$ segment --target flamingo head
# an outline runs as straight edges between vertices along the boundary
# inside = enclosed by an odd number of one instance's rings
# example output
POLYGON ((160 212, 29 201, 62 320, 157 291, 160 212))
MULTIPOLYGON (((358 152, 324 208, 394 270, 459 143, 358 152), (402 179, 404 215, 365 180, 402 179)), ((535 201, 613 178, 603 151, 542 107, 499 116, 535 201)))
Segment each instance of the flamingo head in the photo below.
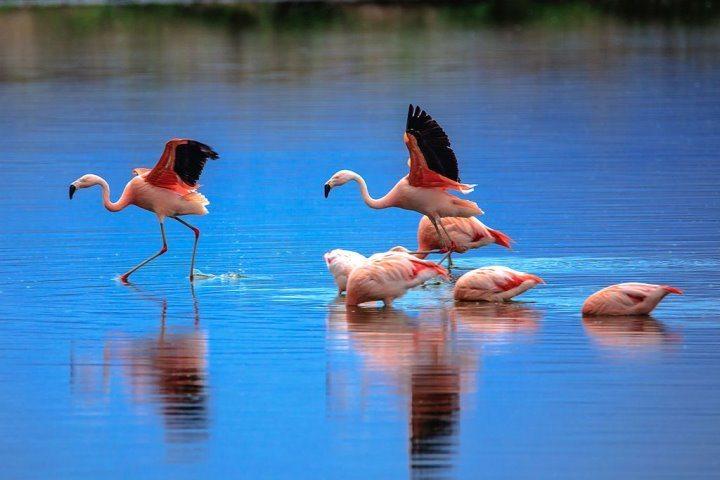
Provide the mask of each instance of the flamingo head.
POLYGON ((92 174, 86 174, 76 180, 70 184, 69 189, 69 198, 72 199, 74 194, 78 189, 87 188, 97 184, 100 177, 92 174))
POLYGON ((357 174, 349 170, 340 170, 331 176, 329 180, 325 183, 324 188, 324 194, 326 199, 329 195, 330 191, 334 187, 343 185, 352 180, 356 178, 357 174))

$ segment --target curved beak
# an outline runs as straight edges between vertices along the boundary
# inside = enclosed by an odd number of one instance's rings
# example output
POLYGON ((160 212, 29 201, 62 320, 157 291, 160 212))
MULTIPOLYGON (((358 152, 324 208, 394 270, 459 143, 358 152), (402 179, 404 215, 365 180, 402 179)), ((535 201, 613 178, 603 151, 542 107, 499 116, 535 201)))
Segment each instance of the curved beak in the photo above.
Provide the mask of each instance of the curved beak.
POLYGON ((327 182, 324 186, 324 194, 325 198, 327 198, 332 188, 332 186, 328 183, 327 182))
POLYGON ((69 187, 69 199, 72 199, 74 194, 77 189, 78 188, 74 185, 72 183, 69 187))

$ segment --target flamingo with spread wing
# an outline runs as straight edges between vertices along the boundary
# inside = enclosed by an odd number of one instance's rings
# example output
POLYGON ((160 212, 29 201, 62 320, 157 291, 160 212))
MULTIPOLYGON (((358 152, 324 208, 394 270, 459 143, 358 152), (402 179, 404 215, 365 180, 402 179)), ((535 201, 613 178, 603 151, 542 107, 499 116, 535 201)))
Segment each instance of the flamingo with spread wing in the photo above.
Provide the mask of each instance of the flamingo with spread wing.
POLYGON ((476 203, 458 198, 446 190, 457 190, 465 194, 473 190, 474 185, 460 183, 457 160, 446 134, 439 124, 421 108, 410 105, 408 113, 404 141, 410 153, 409 165, 410 173, 404 177, 382 198, 374 199, 369 194, 365 180, 358 174, 349 170, 339 170, 325 183, 324 192, 326 198, 333 187, 343 185, 353 180, 358 183, 364 201, 370 208, 379 209, 395 207, 419 212, 429 218, 442 242, 446 251, 454 250, 454 242, 439 219, 445 217, 471 217, 483 213, 476 203), (442 227, 445 237, 439 232, 442 227))
POLYGON ((83 175, 69 186, 69 196, 71 200, 76 190, 97 185, 101 185, 103 203, 106 209, 112 212, 117 212, 132 204, 155 213, 159 221, 163 244, 161 250, 120 276, 122 282, 127 283, 129 276, 137 270, 167 251, 167 244, 164 226, 164 218, 170 217, 191 229, 195 236, 190 271, 190 280, 193 281, 194 264, 200 230, 179 217, 185 215, 204 215, 208 213, 206 206, 210 203, 198 190, 198 181, 207 159, 217 159, 218 155, 211 147, 191 139, 173 139, 167 142, 162 156, 153 169, 139 168, 133 170, 135 176, 126 186, 120 198, 115 202, 110 201, 110 190, 107 181, 98 175, 90 174, 83 175))

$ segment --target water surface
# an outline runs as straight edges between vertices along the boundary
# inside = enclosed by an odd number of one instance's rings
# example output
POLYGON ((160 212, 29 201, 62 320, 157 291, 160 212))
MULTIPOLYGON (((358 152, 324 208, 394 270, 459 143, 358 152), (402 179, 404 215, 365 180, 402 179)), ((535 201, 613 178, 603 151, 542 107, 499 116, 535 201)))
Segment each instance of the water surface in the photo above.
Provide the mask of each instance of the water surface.
POLYGON ((3 173, 0 302, 0 457, 6 478, 197 478, 201 476, 367 478, 550 478, 712 478, 720 465, 720 305, 716 297, 720 281, 720 165, 720 30, 709 27, 632 27, 608 21, 558 31, 544 27, 474 28, 440 21, 415 28, 229 29, 195 21, 113 22, 100 28, 77 29, 30 11, 0 14, 0 90, 3 173), (450 285, 432 285, 412 291, 391 309, 345 309, 322 262, 322 253, 336 247, 369 254, 398 244, 414 246, 418 214, 399 210, 373 211, 362 205, 354 185, 335 190, 325 201, 321 185, 338 168, 360 171, 378 197, 406 172, 402 131, 408 102, 425 106, 450 133, 464 180, 479 185, 471 197, 486 211, 483 221, 517 241, 512 252, 492 246, 458 258, 461 268, 500 264, 538 274, 548 282, 511 305, 462 306, 452 303, 450 285), (187 284, 192 234, 174 221, 167 224, 170 252, 134 276, 134 286, 122 286, 115 277, 160 247, 160 235, 153 215, 135 208, 111 215, 101 205, 99 191, 80 191, 68 202, 66 185, 86 172, 105 176, 116 198, 134 167, 152 166, 170 136, 196 137, 218 149, 222 159, 207 166, 201 189, 211 201, 209 216, 191 219, 202 231, 197 267, 220 277, 187 284), (583 320, 578 310, 587 294, 621 280, 666 283, 685 289, 686 296, 669 298, 648 319, 583 320))

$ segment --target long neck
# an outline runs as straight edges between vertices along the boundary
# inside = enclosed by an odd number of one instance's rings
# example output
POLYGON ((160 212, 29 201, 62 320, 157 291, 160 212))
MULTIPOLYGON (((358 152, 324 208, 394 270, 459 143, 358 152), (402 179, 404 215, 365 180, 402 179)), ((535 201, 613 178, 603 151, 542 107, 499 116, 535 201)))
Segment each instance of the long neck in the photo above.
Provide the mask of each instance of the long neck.
POLYGON ((127 197, 124 192, 117 202, 112 202, 110 199, 110 189, 108 183, 102 178, 98 176, 97 184, 101 186, 102 190, 102 194, 103 204, 108 211, 115 212, 122 210, 129 204, 127 197))
POLYGON ((361 195, 365 203, 370 207, 375 209, 379 209, 388 208, 388 194, 379 199, 375 199, 371 197, 368 191, 367 185, 364 179, 360 175, 356 174, 353 179, 359 184, 361 195))

